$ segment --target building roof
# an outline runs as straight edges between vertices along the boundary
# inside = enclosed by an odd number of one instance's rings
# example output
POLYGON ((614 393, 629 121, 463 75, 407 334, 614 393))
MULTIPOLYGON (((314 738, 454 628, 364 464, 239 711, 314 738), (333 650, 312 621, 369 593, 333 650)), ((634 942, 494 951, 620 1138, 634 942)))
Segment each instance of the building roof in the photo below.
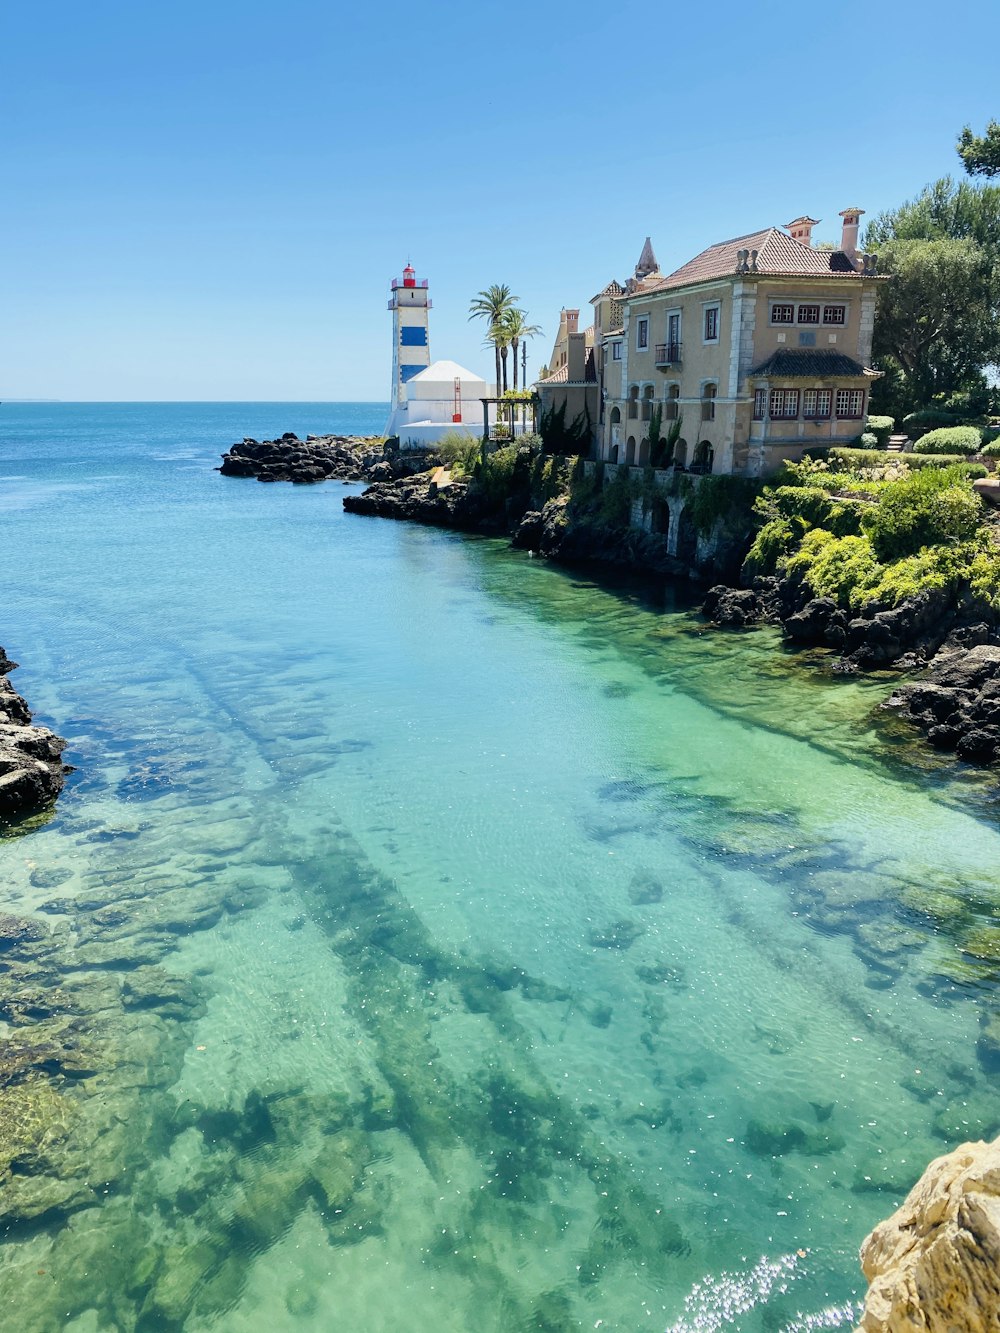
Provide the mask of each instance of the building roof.
POLYGON ((538 382, 544 384, 555 383, 568 383, 568 365, 564 365, 548 375, 542 380, 538 382))
POLYGON ((473 381, 477 383, 486 383, 481 376, 469 370, 450 360, 444 359, 435 361, 412 377, 407 383, 422 382, 447 383, 450 388, 456 378, 465 381, 473 381))
POLYGON ((741 250, 756 251, 756 268, 759 275, 846 277, 861 276, 844 252, 813 249, 794 239, 778 228, 769 228, 711 245, 685 264, 659 281, 646 282, 640 295, 735 276, 737 272, 738 255, 741 250))
POLYGON ((831 351, 779 349, 764 361, 749 371, 749 377, 806 378, 855 377, 874 374, 860 363, 842 353, 831 351))
POLYGON ((590 299, 590 304, 594 304, 602 298, 607 297, 614 299, 621 297, 626 289, 613 278, 603 289, 590 299))

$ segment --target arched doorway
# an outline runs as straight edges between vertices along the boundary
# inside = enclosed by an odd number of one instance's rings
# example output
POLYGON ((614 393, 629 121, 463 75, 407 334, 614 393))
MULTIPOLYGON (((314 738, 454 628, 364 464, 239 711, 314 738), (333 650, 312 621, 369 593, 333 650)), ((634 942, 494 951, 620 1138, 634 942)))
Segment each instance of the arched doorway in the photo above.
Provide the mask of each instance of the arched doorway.
POLYGON ((676 441, 674 448, 673 459, 674 465, 681 468, 685 467, 687 462, 687 441, 682 437, 676 441))
POLYGON ((708 440, 702 440, 695 450, 692 469, 705 474, 710 474, 713 468, 714 458, 714 448, 708 440))
POLYGON ((635 463, 636 443, 634 436, 629 436, 626 445, 626 454, 625 461, 626 465, 632 465, 635 463))
POLYGON ((640 443, 638 457, 638 464, 641 466, 648 466, 650 461, 650 442, 648 438, 644 438, 640 443))
POLYGON ((612 409, 610 416, 610 421, 612 425, 618 425, 622 421, 620 408, 616 405, 612 409))
POLYGON ((608 461, 613 464, 617 464, 619 460, 619 445, 615 442, 611 447, 608 461))

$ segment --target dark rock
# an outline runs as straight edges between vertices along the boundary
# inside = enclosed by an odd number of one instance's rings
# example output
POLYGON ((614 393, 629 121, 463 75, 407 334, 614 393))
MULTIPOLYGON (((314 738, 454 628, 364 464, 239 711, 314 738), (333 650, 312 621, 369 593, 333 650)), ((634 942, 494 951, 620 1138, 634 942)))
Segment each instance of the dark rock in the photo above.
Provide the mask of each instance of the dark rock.
POLYGON ((996 759, 1000 740, 1000 727, 990 727, 976 728, 967 732, 959 738, 956 744, 956 752, 961 759, 980 764, 990 764, 996 759))
POLYGON ((289 431, 278 440, 257 441, 249 437, 234 445, 223 457, 219 471, 222 475, 240 478, 254 477, 265 482, 283 481, 298 484, 315 484, 328 479, 354 481, 367 479, 389 481, 396 477, 409 475, 428 466, 428 455, 423 452, 402 454, 380 439, 368 437, 310 435, 304 443, 289 431))
POLYGON ((541 545, 544 528, 542 511, 532 510, 525 513, 513 535, 511 541, 512 546, 519 549, 538 550, 541 545))
POLYGON ((846 641, 847 620, 845 614, 831 598, 816 598, 811 600, 798 612, 785 619, 782 626, 785 637, 794 642, 811 645, 839 646, 846 641))
POLYGON ((717 625, 733 628, 741 628, 760 619, 761 607, 757 594, 753 590, 732 588, 724 585, 719 585, 709 590, 702 607, 702 614, 717 625))

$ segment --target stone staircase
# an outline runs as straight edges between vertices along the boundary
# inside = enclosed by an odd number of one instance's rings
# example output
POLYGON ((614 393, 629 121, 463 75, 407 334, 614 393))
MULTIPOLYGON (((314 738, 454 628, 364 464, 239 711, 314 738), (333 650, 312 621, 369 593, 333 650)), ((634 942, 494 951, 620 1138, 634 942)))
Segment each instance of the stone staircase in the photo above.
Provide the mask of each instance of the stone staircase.
POLYGON ((894 434, 889 437, 886 447, 886 451, 892 453, 901 453, 909 451, 912 447, 912 443, 908 436, 904 434, 894 434))

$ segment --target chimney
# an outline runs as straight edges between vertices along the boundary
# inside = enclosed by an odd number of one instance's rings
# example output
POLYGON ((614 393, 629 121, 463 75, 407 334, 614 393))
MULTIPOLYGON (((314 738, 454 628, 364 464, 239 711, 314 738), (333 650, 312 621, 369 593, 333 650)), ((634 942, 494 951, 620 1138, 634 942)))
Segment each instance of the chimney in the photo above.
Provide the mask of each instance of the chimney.
POLYGON ((785 225, 785 229, 789 232, 792 238, 806 247, 811 247, 811 239, 812 229, 820 221, 804 215, 785 225))
POLYGON ((565 312, 567 332, 570 334, 578 333, 579 309, 567 309, 565 312))
POLYGON ((843 220, 843 228, 841 246, 841 251, 853 261, 857 253, 859 222, 860 217, 866 210, 855 208, 844 209, 840 214, 843 220))

